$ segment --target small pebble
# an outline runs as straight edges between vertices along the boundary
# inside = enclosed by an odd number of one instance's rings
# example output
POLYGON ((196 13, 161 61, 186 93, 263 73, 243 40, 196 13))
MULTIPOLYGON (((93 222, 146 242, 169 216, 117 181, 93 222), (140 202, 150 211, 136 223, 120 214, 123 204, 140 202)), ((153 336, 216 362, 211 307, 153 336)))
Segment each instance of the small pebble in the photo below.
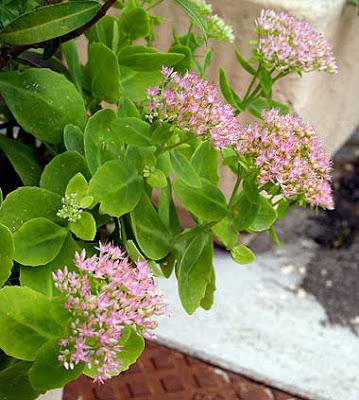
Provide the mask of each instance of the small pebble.
POLYGON ((333 281, 329 280, 328 279, 325 283, 325 286, 329 288, 331 288, 333 285, 333 281))
POLYGON ((305 298, 307 296, 307 292, 304 289, 300 288, 298 289, 296 294, 298 298, 305 298))
POLYGON ((287 266, 282 266, 281 268, 281 272, 286 275, 293 273, 293 272, 295 268, 293 265, 285 265, 287 266))

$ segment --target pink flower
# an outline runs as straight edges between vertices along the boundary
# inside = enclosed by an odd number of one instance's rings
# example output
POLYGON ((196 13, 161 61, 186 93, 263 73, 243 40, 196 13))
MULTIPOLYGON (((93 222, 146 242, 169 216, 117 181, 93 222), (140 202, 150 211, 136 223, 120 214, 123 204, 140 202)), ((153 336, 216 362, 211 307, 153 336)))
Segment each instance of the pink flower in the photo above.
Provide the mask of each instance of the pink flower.
POLYGON ((149 113, 147 117, 151 122, 157 118, 160 122, 166 121, 174 123, 185 132, 194 132, 201 136, 212 139, 218 148, 229 146, 235 143, 239 127, 239 123, 236 117, 234 108, 230 105, 224 102, 217 87, 214 85, 202 79, 196 74, 192 72, 188 72, 182 76, 173 72, 173 69, 163 68, 162 73, 164 78, 163 83, 161 88, 151 88, 147 90, 148 100, 147 106, 149 113))
POLYGON ((310 72, 316 70, 331 73, 337 73, 337 67, 331 46, 322 35, 314 30, 309 23, 299 20, 294 17, 283 12, 276 13, 272 10, 262 10, 260 17, 255 22, 256 28, 258 35, 258 47, 257 52, 265 61, 273 65, 277 70, 282 71, 293 70, 305 72, 310 72))
POLYGON ((334 209, 334 203, 331 188, 329 183, 331 170, 331 163, 324 151, 323 147, 312 126, 293 115, 281 115, 277 108, 270 111, 263 111, 262 116, 264 120, 263 124, 252 124, 242 129, 235 147, 240 154, 248 154, 253 157, 257 171, 259 184, 263 185, 269 182, 279 187, 283 195, 292 200, 304 200, 312 206, 320 206, 327 209, 334 209))
POLYGON ((127 325, 133 327, 138 333, 148 337, 153 337, 152 330, 156 328, 156 324, 150 317, 161 315, 167 310, 161 294, 156 288, 151 270, 146 261, 139 261, 137 266, 130 261, 122 249, 113 245, 99 243, 99 254, 87 258, 84 249, 80 254, 76 253, 75 260, 78 271, 69 273, 67 267, 52 274, 57 289, 65 293, 67 298, 65 308, 69 309, 72 316, 70 337, 59 340, 60 350, 59 361, 68 369, 73 369, 76 364, 83 362, 96 371, 95 381, 101 383, 113 375, 118 375, 121 371, 121 364, 116 356, 123 350, 119 343, 123 330, 127 325))

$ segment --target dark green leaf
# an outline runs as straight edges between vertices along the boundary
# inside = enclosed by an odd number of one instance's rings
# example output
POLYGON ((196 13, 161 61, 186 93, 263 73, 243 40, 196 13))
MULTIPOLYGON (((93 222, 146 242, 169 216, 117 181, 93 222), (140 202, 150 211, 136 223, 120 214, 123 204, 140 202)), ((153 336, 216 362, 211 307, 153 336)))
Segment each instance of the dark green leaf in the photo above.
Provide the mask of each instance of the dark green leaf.
POLYGON ((99 99, 113 104, 117 103, 120 95, 120 71, 117 58, 113 51, 105 45, 101 43, 92 43, 89 48, 89 58, 87 66, 88 74, 91 84, 91 88, 93 96, 99 99))
POLYGON ((158 212, 161 219, 167 229, 173 232, 173 235, 179 234, 181 230, 176 208, 172 198, 172 194, 170 182, 169 181, 167 186, 161 190, 159 197, 158 204, 158 212))
POLYGON ((251 203, 258 204, 260 201, 260 196, 256 182, 256 179, 254 175, 252 175, 244 180, 243 185, 243 192, 246 197, 251 203))
POLYGON ((99 166, 110 160, 118 159, 122 151, 123 142, 119 137, 117 132, 113 128, 111 123, 117 119, 115 112, 110 109, 104 109, 95 113, 89 120, 86 126, 84 137, 84 143, 86 159, 91 173, 94 174, 99 166))
POLYGON ((281 243, 279 239, 275 229, 274 226, 271 226, 268 231, 269 235, 274 243, 278 246, 281 246, 281 243))
POLYGON ((255 219, 258 213, 259 209, 259 205, 250 202, 247 198, 242 192, 239 197, 238 201, 235 206, 234 223, 235 228, 238 233, 244 230, 248 229, 255 219))
POLYGON ((39 182, 42 171, 40 164, 39 158, 37 154, 34 149, 19 142, 8 138, 0 134, 0 147, 8 158, 17 173, 21 179, 24 185, 37 186, 39 182))
POLYGON ((67 235, 67 230, 59 226, 50 220, 43 218, 35 218, 24 223, 14 235, 14 240, 15 250, 14 259, 21 264, 27 266, 36 266, 46 264, 54 259, 60 251, 67 235))
POLYGON ((238 237, 238 233, 235 228, 234 223, 234 219, 232 215, 230 215, 225 218, 212 227, 212 230, 217 237, 225 246, 229 250, 235 246, 237 242, 238 237))
POLYGON ((155 260, 159 260, 165 257, 170 252, 170 246, 169 242, 170 236, 160 218, 159 215, 148 196, 144 193, 140 201, 131 213, 131 222, 136 240, 142 252, 149 258, 155 260))
POLYGON ((84 158, 77 152, 64 152, 55 157, 45 168, 41 176, 40 185, 43 188, 63 196, 65 193, 66 187, 71 178, 79 172, 80 172, 89 179, 90 175, 84 158))
POLYGON ((71 40, 61 44, 61 52, 65 55, 66 63, 68 67, 72 81, 75 85, 80 94, 82 94, 82 84, 81 69, 81 65, 79 59, 77 48, 75 40, 71 40))
POLYGON ((250 230, 259 232, 260 231, 268 230, 273 224, 277 218, 277 214, 272 206, 269 201, 262 196, 260 196, 259 210, 254 220, 249 227, 250 230))
POLYGON ((34 218, 41 217, 46 218, 60 224, 64 224, 64 220, 60 219, 56 214, 58 210, 62 207, 61 196, 47 190, 35 187, 22 187, 8 194, 2 205, 0 212, 0 222, 9 228, 11 232, 14 232, 22 226, 26 222, 34 218))
POLYGON ((150 129, 151 127, 148 123, 137 118, 131 117, 122 117, 124 118, 119 118, 113 121, 111 126, 118 136, 120 140, 127 144, 135 146, 151 146, 151 133, 150 129))
POLYGON ((225 217, 227 213, 227 207, 225 198, 221 191, 212 183, 207 180, 202 178, 201 180, 202 186, 199 188, 189 186, 180 180, 174 180, 173 185, 176 195, 183 206, 196 216, 202 218, 207 221, 218 221, 225 217))
POLYGON ((34 361, 37 350, 49 340, 59 337, 63 334, 64 327, 59 325, 53 318, 51 311, 53 306, 50 299, 43 295, 26 287, 12 286, 5 286, 0 292, 0 346, 5 353, 13 357, 27 361, 34 361))
POLYGON ((238 245, 231 249, 231 256, 234 261, 239 264, 249 264, 255 261, 255 256, 251 250, 249 248, 242 244, 238 244, 238 245))
POLYGON ((17 362, 0 371, 0 400, 36 400, 41 393, 42 392, 34 390, 29 381, 28 374, 29 370, 33 363, 22 361, 21 362, 17 362))
POLYGON ((132 40, 146 37, 150 35, 151 29, 150 22, 150 18, 147 12, 144 8, 140 7, 129 9, 124 10, 121 14, 120 25, 122 28, 124 33, 132 40))
POLYGON ((212 267, 212 272, 211 270, 210 280, 206 287, 205 295, 202 300, 201 299, 200 305, 203 309, 208 310, 212 307, 214 299, 214 293, 216 289, 215 280, 215 272, 213 266, 212 267))
POLYGON ((60 339, 53 339, 44 344, 38 351, 36 355, 35 361, 29 371, 29 379, 31 384, 34 389, 44 391, 57 388, 61 388, 81 375, 84 368, 84 363, 80 363, 75 366, 73 370, 69 369, 70 370, 65 369, 63 364, 58 359, 60 347, 58 343, 60 339))
POLYGON ((135 208, 141 198, 143 191, 143 179, 138 173, 135 164, 135 160, 130 160, 126 161, 120 160, 115 160, 107 162, 99 168, 89 183, 88 195, 93 197, 95 203, 101 202, 100 212, 119 217, 129 212, 135 208))
POLYGON ((191 49, 187 46, 186 46, 179 44, 175 44, 177 45, 172 45, 169 50, 169 52, 173 53, 182 54, 185 56, 184 57, 180 62, 175 65, 175 70, 182 74, 186 72, 191 70, 192 62, 192 53, 191 49))
POLYGON ((14 251, 14 247, 13 238, 11 233, 9 229, 4 225, 0 224, 0 287, 2 287, 6 281, 7 281, 11 274, 11 270, 13 265, 14 251))
POLYGON ((194 238, 189 244, 182 258, 178 272, 178 287, 179 295, 182 305, 187 313, 191 315, 200 305, 206 294, 206 288, 211 279, 211 275, 213 267, 213 243, 211 239, 208 235, 201 234, 194 238))
POLYGON ((218 153, 212 145, 207 141, 203 141, 197 148, 193 154, 191 159, 191 163, 195 170, 199 176, 208 180, 216 184, 218 183, 219 179, 218 166, 219 162, 218 157, 218 153))
MULTIPOLYGON (((227 101, 230 104, 235 108, 239 110, 241 110, 236 100, 235 101, 234 93, 230 86, 223 68, 220 68, 219 73, 219 79, 221 91, 223 96, 227 101)), ((237 95, 237 99, 239 99, 238 97, 237 95)))
POLYGON ((32 134, 40 140, 55 144, 62 143, 64 127, 69 124, 73 124, 78 126, 83 129, 87 120, 87 116, 83 99, 76 89, 74 85, 63 76, 48 69, 42 69, 29 69, 21 73, 13 71, 9 71, 0 73, 0 91, 8 106, 18 122, 24 130, 32 134))
POLYGON ((260 81, 261 87, 263 91, 268 102, 271 102, 272 94, 272 87, 273 83, 272 80, 271 75, 268 70, 262 69, 259 72, 258 77, 260 81))
POLYGON ((257 71, 242 57, 238 49, 235 49, 235 51, 236 57, 239 63, 246 71, 252 75, 256 75, 257 73, 257 71))
POLYGON ((171 125, 166 123, 162 123, 156 128, 155 129, 152 134, 151 141, 154 144, 163 144, 170 140, 173 136, 174 132, 171 125))
POLYGON ((64 142, 65 146, 68 151, 77 151, 79 154, 84 155, 84 135, 82 131, 79 127, 70 124, 65 126, 64 133, 64 142))
POLYGON ((178 150, 174 149, 170 151, 171 161, 175 172, 181 180, 191 187, 199 188, 201 186, 201 182, 200 178, 195 169, 190 162, 182 152, 178 150))
POLYGON ((118 108, 117 115, 119 118, 124 117, 132 117, 136 118, 141 119, 141 116, 134 102, 125 96, 121 96, 120 99, 118 108))
POLYGON ((100 8, 100 4, 95 1, 72 1, 41 7, 22 15, 6 26, 0 33, 0 42, 16 45, 24 45, 42 42, 51 39, 56 36, 62 36, 80 27, 93 18, 100 8))
POLYGON ((48 41, 45 46, 44 49, 42 58, 44 59, 42 60, 47 60, 54 56, 58 49, 60 45, 60 39, 57 37, 48 41))

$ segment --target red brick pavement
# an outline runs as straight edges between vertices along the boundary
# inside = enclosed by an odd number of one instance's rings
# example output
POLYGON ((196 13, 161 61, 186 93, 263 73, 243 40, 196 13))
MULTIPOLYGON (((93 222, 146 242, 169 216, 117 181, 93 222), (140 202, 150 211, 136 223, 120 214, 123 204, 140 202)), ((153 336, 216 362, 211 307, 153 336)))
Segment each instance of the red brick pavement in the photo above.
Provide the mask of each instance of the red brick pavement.
POLYGON ((63 400, 77 400, 81 396, 82 400, 300 400, 299 398, 256 382, 237 374, 217 368, 183 354, 152 343, 147 343, 146 349, 138 362, 127 371, 101 385, 93 384, 91 379, 83 376, 76 381, 71 383, 65 388, 63 400))

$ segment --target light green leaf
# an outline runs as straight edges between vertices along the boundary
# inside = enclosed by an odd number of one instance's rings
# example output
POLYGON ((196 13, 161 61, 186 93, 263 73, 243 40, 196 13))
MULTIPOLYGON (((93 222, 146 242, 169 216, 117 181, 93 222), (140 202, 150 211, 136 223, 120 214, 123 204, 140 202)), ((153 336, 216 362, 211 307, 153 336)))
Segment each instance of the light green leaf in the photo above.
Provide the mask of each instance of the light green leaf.
POLYGON ((227 77, 223 68, 220 68, 219 72, 219 76, 220 88, 223 96, 227 101, 230 104, 235 108, 239 110, 241 110, 241 108, 240 108, 235 100, 234 93, 230 86, 229 81, 228 83, 227 77))
MULTIPOLYGON (((166 123, 162 123, 156 128, 154 130, 152 134, 151 141, 154 144, 163 144, 170 140, 173 136, 174 134, 174 130, 173 130, 171 125, 166 123)), ((165 154, 167 153, 162 153, 165 154)))
POLYGON ((6 354, 19 359, 27 361, 31 361, 35 359, 37 350, 49 340, 59 337, 63 334, 64 327, 57 324, 51 315, 52 304, 50 299, 43 295, 26 287, 12 286, 5 286, 0 292, 0 346, 6 354))
POLYGON ((146 122, 140 119, 132 117, 123 117, 117 119, 112 122, 111 126, 118 136, 120 140, 127 144, 134 146, 151 146, 151 134, 150 130, 151 126, 146 122))
POLYGON ((238 49, 235 49, 235 51, 236 57, 239 63, 248 73, 252 75, 256 75, 257 73, 257 71, 243 58, 238 49))
POLYGON ((133 210, 141 198, 143 191, 143 179, 138 173, 135 166, 135 160, 130 160, 126 161, 120 160, 114 160, 107 162, 99 168, 89 183, 88 195, 94 197, 94 203, 100 202, 100 212, 119 217, 133 210))
POLYGON ((24 130, 34 135, 37 139, 54 144, 62 143, 64 127, 69 124, 73 124, 78 126, 83 129, 87 119, 86 111, 83 99, 76 89, 74 85, 63 76, 48 69, 39 69, 29 69, 24 72, 8 71, 0 73, 0 91, 8 106, 18 122, 24 130))
POLYGON ((65 152, 58 155, 47 164, 41 176, 40 185, 43 188, 63 196, 65 192, 67 185, 73 176, 80 172, 89 179, 90 175, 85 160, 78 152, 65 152))
POLYGON ((84 137, 85 154, 91 174, 94 174, 99 166, 103 164, 107 161, 117 159, 122 152, 122 147, 123 143, 120 139, 117 132, 113 128, 111 123, 117 119, 115 112, 110 109, 105 109, 97 112, 90 118, 86 126, 84 137))
POLYGON ((14 247, 13 238, 11 233, 9 229, 4 225, 0 224, 0 287, 2 287, 6 281, 7 281, 11 274, 11 270, 13 265, 14 251, 14 247))
POLYGON ((8 158, 24 185, 37 186, 39 182, 42 171, 39 160, 38 156, 34 149, 19 142, 8 138, 0 134, 0 147, 8 158))
POLYGON ((14 259, 22 265, 31 266, 37 266, 46 264, 54 259, 60 251, 67 235, 67 230, 59 226, 50 220, 43 218, 35 218, 22 225, 18 231, 14 235, 14 240, 15 250, 14 259))
POLYGON ((70 221, 69 223, 69 227, 72 232, 80 239, 90 241, 94 240, 96 233, 97 229, 96 228, 96 223, 94 217, 88 212, 82 212, 81 217, 78 221, 74 222, 70 221))
POLYGON ((20 188, 8 194, 0 209, 0 223, 1 223, 9 228, 11 232, 15 232, 17 230, 26 222, 34 218, 41 217, 51 220, 61 225, 66 222, 55 214, 62 207, 61 196, 47 190, 35 187, 20 187, 20 188))
POLYGON ((81 66, 78 54, 77 46, 76 45, 75 40, 71 40, 61 44, 61 51, 65 57, 72 81, 75 85, 80 94, 82 94, 82 83, 81 70, 81 66))
POLYGON ((215 279, 216 281, 215 272, 213 266, 212 267, 212 272, 211 270, 210 280, 206 287, 205 295, 201 301, 200 304, 201 307, 206 310, 210 310, 213 304, 214 298, 214 293, 216 289, 215 279))
POLYGON ((184 57, 184 55, 179 53, 162 53, 155 49, 150 47, 144 46, 130 46, 123 48, 119 54, 119 61, 120 65, 130 68, 134 70, 143 71, 160 70, 164 66, 172 66, 176 64, 181 61, 184 57))
POLYGON ((34 390, 29 381, 28 373, 32 363, 24 361, 20 361, 12 364, 3 370, 0 371, 0 400, 36 400, 41 393, 42 392, 34 390))
POLYGON ((249 264, 255 261, 255 256, 251 250, 249 248, 242 244, 238 244, 233 248, 231 250, 231 256, 234 261, 239 264, 249 264))
POLYGON ((26 286, 49 297, 49 298, 61 296, 61 292, 55 289, 52 277, 52 272, 56 272, 58 269, 62 269, 67 265, 68 270, 73 271, 77 269, 74 265, 75 252, 80 253, 81 249, 77 243, 73 238, 69 233, 58 255, 48 264, 34 268, 26 266, 20 266, 20 281, 22 286, 26 286))
POLYGON ((151 201, 148 196, 144 193, 140 201, 131 213, 131 222, 136 240, 142 252, 149 258, 155 260, 159 260, 165 257, 169 253, 170 249, 169 241, 170 236, 160 218, 151 201))
POLYGON ((65 126, 64 131, 64 143, 67 151, 77 151, 79 154, 84 155, 84 136, 82 130, 78 127, 70 124, 65 126))
POLYGON ((158 200, 158 212, 161 219, 167 229, 172 231, 174 236, 175 235, 179 234, 181 230, 179 220, 177 213, 177 210, 172 198, 172 193, 170 181, 168 181, 168 185, 161 190, 158 200))
POLYGON ((113 104, 117 103, 120 95, 120 72, 117 58, 112 50, 102 43, 92 43, 89 47, 89 57, 87 66, 90 79, 92 92, 93 96, 101 100, 103 100, 113 104))
POLYGON ((229 250, 235 246, 238 238, 238 233, 235 228, 233 215, 229 215, 224 218, 211 228, 213 232, 217 237, 225 246, 229 250))
POLYGON ((163 188, 167 186, 167 180, 165 175, 160 169, 156 169, 150 176, 146 178, 146 181, 151 187, 156 188, 163 188))
POLYGON ((146 37, 150 35, 151 29, 150 21, 150 17, 144 8, 140 7, 135 7, 137 8, 125 9, 121 14, 120 25, 126 35, 132 40, 146 37))
POLYGON ((199 27, 203 34, 206 40, 207 40, 207 25, 204 19, 200 13, 199 12, 197 7, 189 0, 175 0, 175 1, 184 12, 189 16, 193 23, 199 27))
POLYGON ((218 165, 219 164, 218 153, 212 145, 207 141, 203 141, 197 148, 193 154, 191 158, 191 163, 195 170, 199 176, 217 184, 219 180, 218 165))
POLYGON ((34 389, 44 391, 62 387, 80 376, 84 368, 84 363, 77 364, 73 370, 66 370, 61 362, 58 361, 59 352, 60 348, 58 343, 60 339, 53 339, 44 344, 38 351, 34 362, 29 371, 29 381, 34 389))
POLYGON ((225 217, 227 213, 227 207, 225 198, 221 191, 212 183, 202 178, 201 180, 202 186, 199 188, 189 186, 180 180, 174 180, 173 185, 176 195, 183 206, 196 216, 202 218, 207 221, 218 221, 225 217))
POLYGON ((0 33, 0 42, 16 45, 24 45, 43 42, 52 38, 64 35, 80 27, 93 18, 100 8, 100 4, 95 1, 78 1, 74 2, 66 2, 37 8, 25 14, 14 20, 3 29, 0 33))
POLYGON ((75 200, 79 202, 85 197, 88 189, 88 183, 85 177, 79 172, 71 178, 67 185, 65 193, 67 195, 76 194, 76 196, 75 200))
POLYGON ((235 206, 234 223, 235 228, 237 232, 239 232, 248 229, 255 219, 258 213, 259 209, 259 205, 250 202, 247 198, 242 192, 240 195, 238 200, 235 206))
POLYGON ((211 239, 208 235, 201 234, 195 237, 189 244, 181 260, 178 272, 178 289, 181 302, 186 312, 191 315, 199 307, 202 300, 205 296, 207 286, 211 279, 213 256, 213 243, 211 239))
POLYGON ((197 188, 201 187, 201 181, 199 176, 193 166, 183 153, 175 149, 170 151, 171 161, 175 172, 182 181, 188 185, 192 187, 197 188))

